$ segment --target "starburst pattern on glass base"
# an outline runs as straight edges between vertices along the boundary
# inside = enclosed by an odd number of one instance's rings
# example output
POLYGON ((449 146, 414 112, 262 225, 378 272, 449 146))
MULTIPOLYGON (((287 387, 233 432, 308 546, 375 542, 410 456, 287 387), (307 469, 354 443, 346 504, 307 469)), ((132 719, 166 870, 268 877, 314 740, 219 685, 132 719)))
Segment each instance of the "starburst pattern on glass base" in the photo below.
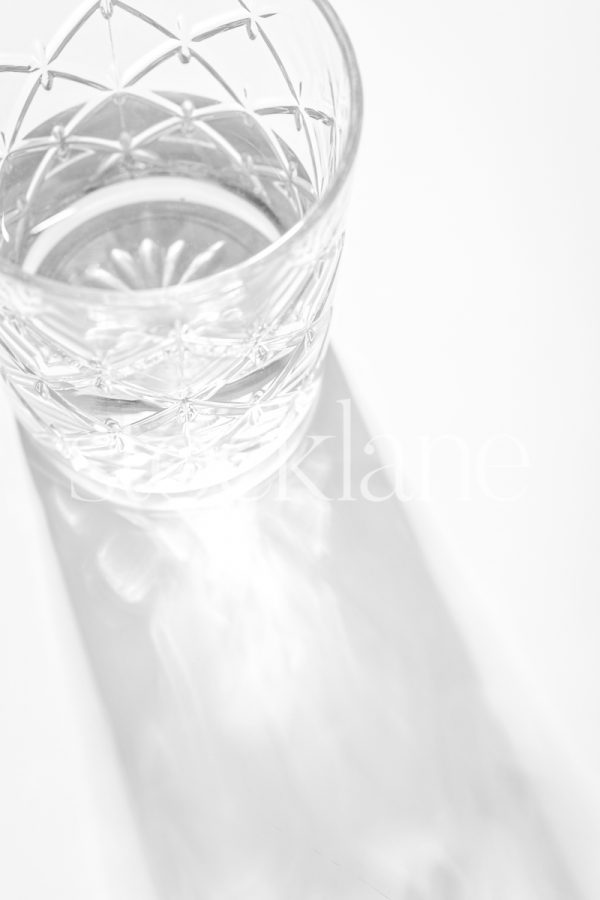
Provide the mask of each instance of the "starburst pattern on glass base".
POLYGON ((221 241, 214 243, 206 250, 192 256, 191 262, 184 266, 180 265, 183 257, 191 255, 190 249, 183 240, 177 240, 163 249, 156 242, 148 238, 141 242, 135 254, 118 248, 112 249, 104 262, 90 266, 85 270, 82 281, 84 285, 120 291, 141 290, 185 284, 194 279, 210 274, 216 260, 225 243, 221 241))
POLYGON ((0 365, 22 421, 38 440, 61 455, 72 470, 93 483, 139 495, 202 490, 261 464, 305 421, 317 388, 331 319, 331 295, 342 246, 343 197, 289 253, 238 273, 236 269, 300 222, 331 181, 341 152, 334 87, 316 94, 315 81, 285 45, 285 4, 225 0, 213 21, 197 24, 166 9, 161 21, 133 1, 97 0, 83 4, 53 39, 21 59, 0 59, 0 86, 16 96, 14 115, 2 125, 0 140, 0 258, 55 281, 42 287, 0 273, 0 365), (140 214, 140 226, 128 231, 125 206, 114 212, 104 233, 99 231, 92 216, 71 220, 83 200, 75 187, 85 183, 84 202, 93 204, 104 190, 134 189, 173 175, 196 185, 219 184, 224 200, 203 202, 201 216, 186 205, 187 225, 177 205, 140 214), (133 30, 140 35, 140 53, 122 37, 133 30), (221 276, 216 293, 203 288, 221 276), (79 298, 76 286, 96 289, 79 298))

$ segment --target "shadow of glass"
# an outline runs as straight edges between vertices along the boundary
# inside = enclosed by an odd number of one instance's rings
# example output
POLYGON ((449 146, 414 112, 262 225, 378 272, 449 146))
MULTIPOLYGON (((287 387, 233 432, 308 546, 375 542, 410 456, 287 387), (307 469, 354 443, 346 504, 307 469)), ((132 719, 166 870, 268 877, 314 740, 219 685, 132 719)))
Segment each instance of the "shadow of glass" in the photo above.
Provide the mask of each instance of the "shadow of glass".
MULTIPOLYGON (((68 586, 73 609, 123 765, 131 799, 161 898, 217 900, 376 900, 561 900, 579 897, 505 736, 486 707, 483 687, 414 540, 403 508, 395 498, 376 503, 361 496, 360 482, 382 464, 363 453, 370 436, 354 408, 350 433, 341 411, 352 396, 336 361, 331 357, 311 433, 294 462, 251 497, 238 497, 203 509, 155 512, 123 507, 80 494, 29 445, 27 451, 68 586)), ((383 471, 370 478, 370 491, 379 497, 389 492, 383 471)))

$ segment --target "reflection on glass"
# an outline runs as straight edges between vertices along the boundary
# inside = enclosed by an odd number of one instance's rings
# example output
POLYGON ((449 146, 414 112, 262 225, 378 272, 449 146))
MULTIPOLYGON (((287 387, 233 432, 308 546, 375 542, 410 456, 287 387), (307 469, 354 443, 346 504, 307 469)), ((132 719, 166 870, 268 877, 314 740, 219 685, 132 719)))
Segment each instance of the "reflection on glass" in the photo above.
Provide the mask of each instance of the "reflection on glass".
POLYGON ((40 35, 33 0, 21 0, 33 15, 26 45, 5 21, 0 56, 0 369, 23 428, 69 471, 84 475, 93 485, 136 498, 216 491, 225 480, 239 482, 274 471, 281 448, 295 449, 316 398, 328 343, 334 284, 343 244, 346 200, 361 129, 362 103, 357 62, 342 24, 325 0, 270 0, 268 10, 242 0, 177 0, 175 7, 163 1, 55 0, 51 6, 52 32, 40 35))

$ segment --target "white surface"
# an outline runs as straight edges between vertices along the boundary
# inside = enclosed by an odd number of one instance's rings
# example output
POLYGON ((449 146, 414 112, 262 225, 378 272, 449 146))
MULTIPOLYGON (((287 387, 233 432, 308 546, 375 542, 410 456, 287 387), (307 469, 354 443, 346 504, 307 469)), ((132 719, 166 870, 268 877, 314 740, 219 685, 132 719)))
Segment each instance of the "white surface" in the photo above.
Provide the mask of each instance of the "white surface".
MULTIPOLYGON (((392 435, 405 453, 404 474, 414 490, 426 465, 420 439, 451 434, 469 447, 472 479, 465 499, 461 499, 456 449, 449 442, 436 448, 431 500, 410 503, 436 568, 481 657, 496 677, 499 705, 506 707, 512 677, 530 702, 504 711, 519 716, 525 745, 546 747, 548 770, 539 776, 556 779, 575 851, 597 897, 599 881, 593 858, 599 835, 600 759, 599 565, 600 502, 599 339, 600 120, 595 114, 600 84, 600 6, 581 0, 568 4, 530 0, 399 3, 338 1, 353 36, 364 69, 367 109, 366 134, 358 175, 337 320, 337 342, 374 429, 392 435), (474 464, 485 441, 499 433, 516 437, 529 455, 530 468, 497 473, 493 491, 519 497, 511 503, 487 497, 476 484, 474 464)), ((517 448, 497 446, 502 464, 520 464, 517 448)))
MULTIPOLYGON (((554 810, 564 809, 574 836, 572 850, 594 899, 599 882, 590 847, 597 845, 600 739, 598 636, 599 574, 595 547, 600 525, 598 390, 599 119, 598 114, 600 8, 593 2, 493 2, 425 0, 421 3, 337 0, 357 44, 365 77, 368 114, 337 318, 337 343, 375 428, 402 441, 407 481, 418 484, 423 461, 421 438, 452 434, 468 444, 473 460, 490 436, 507 433, 518 439, 529 455, 531 468, 506 474, 501 489, 522 494, 514 502, 494 502, 472 481, 467 501, 460 499, 451 448, 442 451, 431 498, 410 504, 438 573, 496 688, 498 707, 515 722, 544 779, 555 778, 554 810), (540 741, 549 741, 544 772, 540 741), (523 705, 509 705, 517 690, 523 705)), ((40 872, 56 884, 69 875, 63 896, 90 896, 87 888, 106 867, 101 860, 85 869, 74 869, 63 848, 72 842, 73 854, 93 852, 97 837, 85 814, 90 802, 85 747, 65 739, 81 711, 94 702, 82 667, 76 672, 55 655, 60 641, 48 624, 32 629, 32 615, 43 614, 46 591, 60 590, 31 491, 18 461, 3 404, 0 470, 3 474, 0 537, 5 624, 0 633, 2 737, 2 844, 11 848, 4 884, 34 884, 40 872), (32 822, 26 806, 32 790, 43 817, 32 822), (23 836, 30 836, 36 865, 25 859, 23 836), (81 684, 75 700, 66 685, 81 684)), ((106 740, 99 721, 89 722, 90 741, 106 740)), ((119 808, 118 789, 98 793, 119 808)))
POLYGON ((74 622, 43 515, 3 393, 0 402, 0 419, 3 437, 0 452, 0 565, 2 573, 0 647, 0 832, 0 895, 20 900, 33 900, 37 897, 100 900, 154 900, 128 804, 119 764, 74 622))

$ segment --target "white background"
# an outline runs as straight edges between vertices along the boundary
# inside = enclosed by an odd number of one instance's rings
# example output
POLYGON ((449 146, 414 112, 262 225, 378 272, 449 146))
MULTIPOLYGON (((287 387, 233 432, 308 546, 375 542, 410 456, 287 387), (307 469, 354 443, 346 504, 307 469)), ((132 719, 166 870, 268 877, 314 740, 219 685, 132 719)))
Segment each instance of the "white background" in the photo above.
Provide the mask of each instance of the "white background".
MULTIPOLYGON (((599 882, 593 859, 600 823, 600 703, 598 535, 600 531, 598 314, 600 205, 599 176, 600 8, 595 2, 542 0, 422 0, 418 2, 337 0, 355 41, 365 79, 367 115, 338 304, 335 341, 375 433, 387 433, 396 443, 389 455, 413 489, 423 476, 423 441, 452 434, 468 447, 471 475, 466 499, 460 496, 456 450, 449 441, 435 449, 431 497, 413 500, 408 507, 438 576, 487 676, 496 702, 543 788, 551 812, 594 898, 599 882), (486 441, 499 434, 511 435, 527 453, 530 466, 490 474, 491 488, 519 498, 503 503, 484 494, 474 465, 486 441)), ((2 817, 4 847, 12 828, 28 829, 43 879, 64 886, 64 897, 91 896, 83 875, 57 847, 88 853, 86 867, 102 856, 92 835, 81 833, 87 804, 118 790, 110 779, 93 799, 76 791, 86 782, 85 749, 74 744, 67 759, 64 750, 74 701, 92 718, 91 688, 74 662, 68 687, 37 623, 43 614, 45 592, 57 589, 56 575, 36 567, 48 549, 19 460, 8 414, 4 408, 2 458, 3 625, 0 705, 8 735, 2 747, 3 792, 10 790, 9 815, 2 817), (26 647, 9 638, 20 630, 32 636, 26 647), (16 771, 38 774, 23 783, 13 781, 16 771), (34 798, 37 819, 27 819, 34 798)), ((11 850, 10 872, 35 882, 25 846, 20 855, 11 850)), ((521 464, 515 444, 497 445, 495 462, 521 464)), ((118 861, 117 843, 103 851, 118 861)))
MULTIPOLYGON (((550 794, 582 867, 591 879, 600 822, 600 474, 600 316, 597 297, 600 286, 600 118, 597 113, 600 87, 600 6, 588 0, 473 0, 405 2, 340 0, 337 5, 352 34, 364 71, 367 111, 364 146, 357 176, 348 248, 338 306, 337 341, 374 430, 394 437, 397 465, 414 488, 427 469, 420 440, 453 434, 470 447, 473 477, 466 501, 460 497, 458 454, 450 441, 434 450, 431 501, 408 504, 432 563, 492 680, 504 715, 513 719, 535 771, 550 794), (502 433, 518 439, 528 453, 530 468, 490 472, 489 489, 518 500, 497 503, 477 487, 474 464, 485 441, 502 433)), ((498 443, 488 461, 519 466, 523 460, 515 445, 498 443)))

